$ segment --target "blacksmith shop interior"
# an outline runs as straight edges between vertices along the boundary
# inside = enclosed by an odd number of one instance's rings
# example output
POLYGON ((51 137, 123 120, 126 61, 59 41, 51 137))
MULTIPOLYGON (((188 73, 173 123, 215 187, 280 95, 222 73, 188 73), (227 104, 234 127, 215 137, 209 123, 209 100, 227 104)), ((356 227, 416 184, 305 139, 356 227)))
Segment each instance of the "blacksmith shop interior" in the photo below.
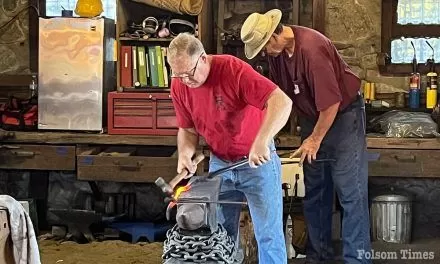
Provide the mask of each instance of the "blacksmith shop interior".
POLYGON ((144 264, 204 263, 245 264, 336 263, 355 264, 378 263, 440 263, 440 92, 438 88, 440 65, 440 0, 0 0, 0 264, 144 264))

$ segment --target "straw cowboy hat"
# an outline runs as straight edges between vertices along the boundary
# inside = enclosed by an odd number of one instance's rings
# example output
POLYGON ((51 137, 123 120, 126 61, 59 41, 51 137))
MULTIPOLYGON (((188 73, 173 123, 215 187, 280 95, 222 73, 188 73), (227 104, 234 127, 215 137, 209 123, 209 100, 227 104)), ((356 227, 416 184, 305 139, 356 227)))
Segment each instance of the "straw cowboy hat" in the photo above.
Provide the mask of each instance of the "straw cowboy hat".
POLYGON ((272 35, 281 20, 282 15, 281 11, 277 9, 273 9, 265 13, 266 14, 253 13, 246 19, 241 29, 241 38, 245 45, 245 54, 248 59, 254 58, 262 49, 266 44, 272 35))

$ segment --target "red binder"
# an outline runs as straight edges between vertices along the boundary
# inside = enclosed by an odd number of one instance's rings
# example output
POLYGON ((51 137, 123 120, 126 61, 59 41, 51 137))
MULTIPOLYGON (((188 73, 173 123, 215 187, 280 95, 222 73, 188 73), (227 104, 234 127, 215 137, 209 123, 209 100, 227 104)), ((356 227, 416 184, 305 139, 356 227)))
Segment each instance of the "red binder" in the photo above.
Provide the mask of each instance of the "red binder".
POLYGON ((120 55, 120 60, 119 58, 120 64, 120 86, 123 87, 133 87, 132 78, 132 50, 131 46, 121 46, 120 55))

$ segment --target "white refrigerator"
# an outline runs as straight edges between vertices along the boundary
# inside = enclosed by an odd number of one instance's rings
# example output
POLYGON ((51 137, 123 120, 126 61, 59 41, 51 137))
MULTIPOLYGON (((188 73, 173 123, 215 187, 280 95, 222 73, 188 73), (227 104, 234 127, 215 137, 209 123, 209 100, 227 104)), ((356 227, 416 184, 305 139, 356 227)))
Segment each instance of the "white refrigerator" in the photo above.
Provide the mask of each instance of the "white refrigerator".
POLYGON ((103 18, 52 17, 54 18, 39 18, 38 95, 38 128, 44 130, 102 131, 107 121, 106 107, 107 101, 107 93, 116 89, 114 53, 115 29, 114 20, 103 18))

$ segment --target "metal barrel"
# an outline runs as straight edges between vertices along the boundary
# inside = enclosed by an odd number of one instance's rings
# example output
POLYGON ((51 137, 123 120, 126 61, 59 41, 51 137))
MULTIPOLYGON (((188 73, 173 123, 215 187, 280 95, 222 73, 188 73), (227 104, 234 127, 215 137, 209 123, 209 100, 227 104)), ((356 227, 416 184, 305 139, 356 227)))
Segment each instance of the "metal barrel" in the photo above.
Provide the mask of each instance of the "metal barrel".
POLYGON ((403 244, 410 243, 411 239, 412 215, 412 201, 410 197, 396 194, 389 194, 387 195, 381 195, 374 198, 371 207, 371 228, 373 240, 394 243, 399 243, 403 244))

